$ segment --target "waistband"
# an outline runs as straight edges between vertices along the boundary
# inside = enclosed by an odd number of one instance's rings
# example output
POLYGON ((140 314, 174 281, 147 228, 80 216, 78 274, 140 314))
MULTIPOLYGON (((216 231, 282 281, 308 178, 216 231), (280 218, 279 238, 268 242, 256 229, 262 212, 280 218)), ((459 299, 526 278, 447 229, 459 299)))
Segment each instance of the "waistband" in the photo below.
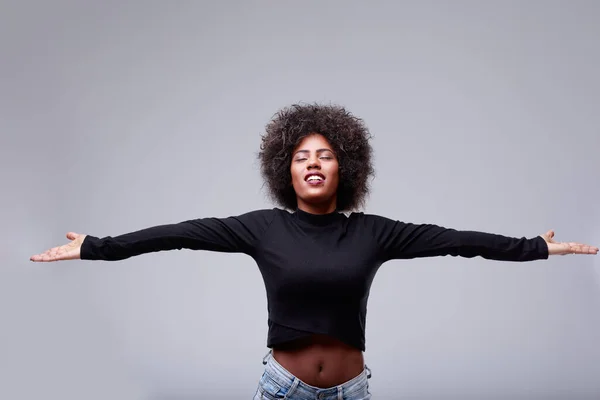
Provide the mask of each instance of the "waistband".
POLYGON ((338 399, 356 392, 365 390, 368 386, 368 381, 371 377, 371 371, 367 365, 359 375, 341 384, 327 388, 320 388, 309 385, 299 379, 277 362, 273 356, 271 351, 262 359, 265 366, 265 373, 274 381, 279 385, 287 388, 296 395, 301 394, 319 399, 338 399))

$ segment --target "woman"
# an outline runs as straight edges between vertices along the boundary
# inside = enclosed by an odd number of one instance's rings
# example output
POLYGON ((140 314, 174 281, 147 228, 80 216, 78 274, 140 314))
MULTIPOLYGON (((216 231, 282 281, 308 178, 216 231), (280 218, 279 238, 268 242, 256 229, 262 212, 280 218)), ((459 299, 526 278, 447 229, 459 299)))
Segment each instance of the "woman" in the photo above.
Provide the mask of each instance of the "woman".
POLYGON ((338 106, 294 105, 278 112, 267 126, 260 152, 261 170, 273 200, 284 209, 259 210, 229 218, 203 218, 149 228, 115 237, 101 238, 69 232, 66 237, 72 242, 31 257, 31 261, 51 261, 75 259, 100 260, 119 260, 145 253, 183 248, 248 254, 256 261, 266 285, 269 317, 267 345, 271 350, 264 360, 266 366, 254 399, 369 399, 368 381, 369 371, 364 362, 366 309, 371 283, 379 267, 388 260, 450 255, 509 261, 526 261, 543 259, 556 254, 597 254, 598 248, 576 243, 558 243, 553 240, 553 230, 534 238, 514 238, 481 232, 459 231, 429 224, 411 224, 354 211, 361 207, 369 190, 368 181, 373 173, 368 130, 362 121, 338 106))

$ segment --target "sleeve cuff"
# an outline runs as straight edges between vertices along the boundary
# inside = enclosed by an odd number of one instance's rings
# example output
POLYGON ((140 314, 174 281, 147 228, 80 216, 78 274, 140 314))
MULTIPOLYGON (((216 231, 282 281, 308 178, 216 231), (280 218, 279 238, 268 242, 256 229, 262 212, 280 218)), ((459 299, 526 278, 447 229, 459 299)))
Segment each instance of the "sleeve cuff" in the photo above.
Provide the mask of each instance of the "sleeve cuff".
POLYGON ((82 243, 80 250, 80 260, 93 260, 97 259, 94 250, 95 245, 100 239, 97 237, 89 235, 87 234, 82 243))
POLYGON ((539 253, 540 256, 539 259, 548 259, 549 257, 549 252, 548 245, 544 238, 541 236, 537 236, 535 239, 539 253))

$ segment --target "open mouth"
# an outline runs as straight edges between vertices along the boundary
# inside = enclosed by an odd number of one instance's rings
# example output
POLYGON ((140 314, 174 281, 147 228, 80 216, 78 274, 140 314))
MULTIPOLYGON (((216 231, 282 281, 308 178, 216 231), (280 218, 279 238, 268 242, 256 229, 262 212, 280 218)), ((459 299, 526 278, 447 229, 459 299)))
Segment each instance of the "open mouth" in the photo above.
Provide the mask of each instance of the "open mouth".
POLYGON ((325 176, 319 173, 309 173, 305 178, 305 180, 308 184, 313 185, 317 185, 322 184, 325 180, 325 176))

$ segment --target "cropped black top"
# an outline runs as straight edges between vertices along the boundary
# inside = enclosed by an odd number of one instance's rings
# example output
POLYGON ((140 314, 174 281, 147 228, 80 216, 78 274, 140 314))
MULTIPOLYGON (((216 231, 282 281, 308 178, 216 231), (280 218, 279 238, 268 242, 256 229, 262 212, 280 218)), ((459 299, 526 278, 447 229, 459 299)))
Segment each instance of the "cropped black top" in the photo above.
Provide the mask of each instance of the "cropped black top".
POLYGON ((515 238, 481 232, 456 230, 429 224, 411 224, 362 213, 343 214, 338 212, 322 215, 317 215, 298 210, 292 213, 275 208, 250 212, 242 215, 223 218, 201 218, 173 224, 152 227, 114 237, 86 236, 81 249, 81 258, 89 260, 120 260, 145 253, 186 248, 186 249, 245 253, 256 261, 266 285, 269 330, 266 346, 271 347, 313 334, 329 335, 361 350, 365 351, 365 329, 367 305, 371 284, 379 267, 388 260, 451 255, 471 258, 478 256, 488 259, 508 261, 528 261, 548 258, 548 247, 543 238, 515 238))

